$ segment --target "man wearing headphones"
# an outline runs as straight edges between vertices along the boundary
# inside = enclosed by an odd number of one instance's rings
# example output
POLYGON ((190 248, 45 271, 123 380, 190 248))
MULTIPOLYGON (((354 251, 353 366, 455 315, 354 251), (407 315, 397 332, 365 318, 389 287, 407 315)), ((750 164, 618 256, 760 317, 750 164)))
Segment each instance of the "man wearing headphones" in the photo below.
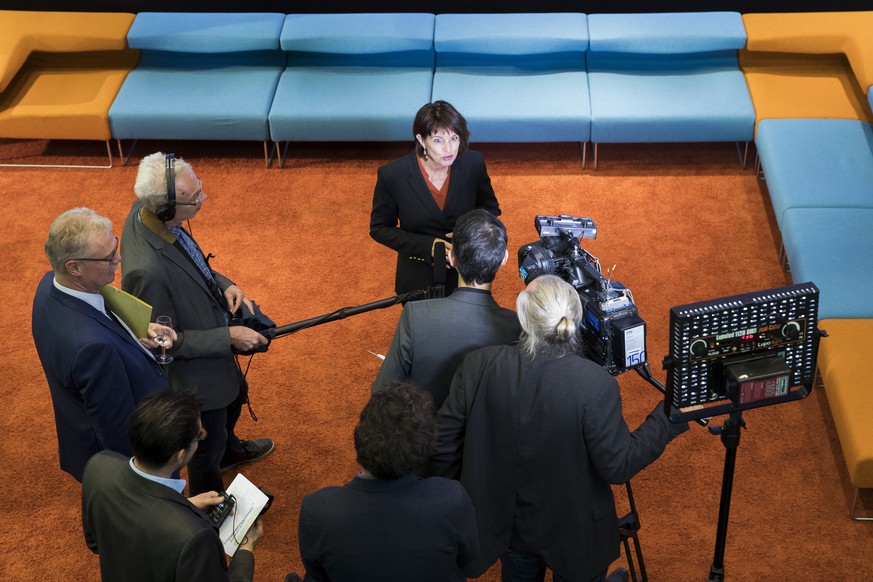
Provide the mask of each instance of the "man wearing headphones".
POLYGON ((240 463, 260 459, 272 452, 274 445, 270 439, 239 440, 234 433, 234 427, 248 395, 247 385, 233 352, 248 352, 268 343, 264 336, 245 326, 230 326, 231 317, 245 305, 251 310, 252 305, 240 288, 209 266, 208 259, 182 224, 197 215, 207 197, 202 188, 202 183, 188 163, 172 155, 158 152, 145 157, 140 163, 134 188, 137 198, 125 222, 121 243, 123 289, 135 295, 153 307, 153 316, 170 315, 178 336, 170 353, 175 359, 167 368, 173 390, 195 389, 202 401, 202 424, 208 434, 188 465, 190 495, 223 488, 221 472, 240 463))

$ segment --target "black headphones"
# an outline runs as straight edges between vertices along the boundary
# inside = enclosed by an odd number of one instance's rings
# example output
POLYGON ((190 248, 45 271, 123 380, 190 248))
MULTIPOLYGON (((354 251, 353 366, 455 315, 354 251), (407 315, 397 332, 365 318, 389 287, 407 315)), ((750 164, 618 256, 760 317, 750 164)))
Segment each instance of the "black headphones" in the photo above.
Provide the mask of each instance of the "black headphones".
POLYGON ((175 155, 172 153, 166 153, 165 158, 166 164, 165 171, 167 187, 167 202, 161 204, 156 208, 155 215, 160 221, 165 222, 172 220, 175 216, 176 212, 175 164, 175 155))

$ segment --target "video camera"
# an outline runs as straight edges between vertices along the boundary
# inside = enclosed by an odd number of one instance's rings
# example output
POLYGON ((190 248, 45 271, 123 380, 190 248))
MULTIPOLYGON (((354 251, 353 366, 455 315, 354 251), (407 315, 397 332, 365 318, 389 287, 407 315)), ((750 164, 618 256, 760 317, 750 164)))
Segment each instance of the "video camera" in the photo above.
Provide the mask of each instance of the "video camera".
POLYGON ((583 354, 605 368, 611 374, 615 376, 646 362, 645 323, 638 315, 631 291, 620 283, 606 279, 602 274, 599 260, 579 245, 579 238, 596 238, 597 228, 591 218, 576 218, 568 215, 552 216, 537 215, 533 221, 541 240, 523 246, 518 250, 519 275, 526 285, 539 276, 545 274, 556 275, 572 285, 579 294, 583 309, 583 319, 579 331, 583 354))

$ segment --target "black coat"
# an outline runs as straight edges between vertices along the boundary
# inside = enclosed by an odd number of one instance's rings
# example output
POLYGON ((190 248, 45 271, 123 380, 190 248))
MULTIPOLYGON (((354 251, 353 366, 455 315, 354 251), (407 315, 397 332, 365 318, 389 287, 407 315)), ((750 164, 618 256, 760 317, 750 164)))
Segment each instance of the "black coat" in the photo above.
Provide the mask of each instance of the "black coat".
POLYGON ((432 458, 437 475, 461 479, 476 508, 481 553, 466 572, 473 578, 483 574, 515 541, 513 549, 541 555, 550 569, 569 580, 589 580, 619 556, 619 535, 611 484, 622 484, 658 457, 669 440, 688 429, 687 424, 671 425, 660 404, 633 433, 623 420, 618 382, 595 363, 576 355, 529 357, 513 346, 494 346, 473 351, 466 357, 456 373, 448 397, 439 412, 437 444, 432 458))
POLYGON ((439 478, 423 479, 409 475, 394 480, 372 479, 357 477, 343 487, 327 487, 305 497, 302 502, 298 535, 302 560, 306 568, 305 581, 358 582, 377 580, 396 582, 445 582, 466 580, 461 569, 468 564, 477 550, 475 513, 467 493, 456 482, 439 478))
MULTIPOLYGON (((456 220, 471 209, 484 208, 496 216, 500 216, 500 209, 481 152, 467 150, 452 163, 449 190, 444 210, 440 210, 428 188, 420 170, 415 152, 410 153, 379 168, 373 198, 370 227, 370 237, 398 253, 395 284, 395 290, 398 294, 434 285, 433 267, 431 253, 434 238, 444 238, 453 231, 456 220)), ((447 275, 446 295, 457 286, 457 272, 452 268, 447 275)))

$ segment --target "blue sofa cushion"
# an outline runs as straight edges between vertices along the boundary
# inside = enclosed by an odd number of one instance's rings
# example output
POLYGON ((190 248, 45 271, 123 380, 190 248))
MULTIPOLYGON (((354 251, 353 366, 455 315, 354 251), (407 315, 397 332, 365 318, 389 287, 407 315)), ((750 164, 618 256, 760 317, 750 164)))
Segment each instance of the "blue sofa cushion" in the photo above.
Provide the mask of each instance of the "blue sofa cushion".
POLYGON ((671 13, 621 14, 592 14, 588 16, 590 43, 589 51, 593 53, 625 53, 657 55, 680 55, 696 53, 707 53, 731 50, 735 51, 744 47, 747 39, 741 15, 737 12, 677 12, 671 13))
POLYGON ((413 139, 412 126, 415 115, 419 108, 430 101, 433 76, 431 69, 346 67, 319 68, 311 67, 290 67, 282 74, 269 117, 272 141, 405 141, 413 139))
POLYGON ((590 111, 587 74, 585 70, 585 53, 588 45, 587 16, 581 13, 545 13, 541 14, 440 14, 436 16, 435 39, 437 62, 433 85, 433 99, 450 101, 467 118, 472 140, 492 142, 586 142, 590 137, 590 111))
POLYGON ((588 47, 587 15, 580 13, 535 13, 531 14, 440 14, 436 16, 434 39, 438 68, 458 66, 471 67, 486 65, 525 68, 559 68, 573 70, 585 70, 585 53, 588 47))
POLYGON ((270 13, 145 13, 137 14, 128 36, 129 45, 142 50, 139 65, 126 78, 109 112, 112 134, 115 139, 269 140, 268 115, 279 78, 287 59, 280 49, 279 38, 286 15, 270 13))
POLYGON ((626 14, 591 14, 588 19, 590 40, 588 58, 589 83, 592 115, 591 138, 594 143, 751 141, 756 117, 746 81, 738 65, 737 50, 745 45, 746 35, 741 16, 735 12, 688 12, 682 13, 626 14))
POLYGON ((754 134, 755 113, 744 77, 739 70, 709 70, 700 72, 688 72, 636 74, 621 72, 589 72, 592 128, 591 141, 595 143, 629 143, 750 141, 754 134))
POLYGON ((258 65, 249 64, 232 66, 223 61, 206 66, 203 62, 172 68, 141 66, 130 73, 121 88, 109 112, 112 136, 117 139, 163 139, 242 140, 269 141, 268 115, 284 61, 282 53, 271 53, 273 64, 268 66, 262 59, 258 65))
POLYGON ((416 13, 374 13, 370 14, 288 14, 281 36, 281 46, 288 54, 288 65, 281 77, 269 116, 271 136, 274 141, 404 141, 412 139, 411 128, 415 114, 431 97, 434 58, 433 43, 434 14, 416 13))
POLYGON ((282 49, 289 54, 288 66, 341 66, 348 65, 371 66, 394 66, 433 67, 433 43, 434 15, 422 13, 373 13, 369 14, 290 14, 286 16, 280 39, 282 49))
POLYGON ((800 207, 840 207, 873 208, 873 125, 859 120, 839 119, 766 119, 759 122, 755 140, 777 223, 781 228, 787 209, 800 207))
POLYGON ((136 16, 127 36, 129 46, 136 49, 176 52, 199 53, 217 53, 278 50, 280 34, 286 15, 275 13, 179 13, 141 12, 136 16))
POLYGON ((453 104, 466 118, 472 139, 481 142, 587 142, 590 138, 590 110, 587 74, 576 71, 560 71, 551 73, 499 74, 480 67, 466 71, 459 68, 435 71, 433 85, 433 100, 443 99, 453 104))
POLYGON ((873 208, 790 208, 785 211, 782 226, 782 237, 794 282, 813 281, 821 291, 818 315, 820 319, 842 318, 873 318, 873 295, 870 291, 873 285, 873 208))

